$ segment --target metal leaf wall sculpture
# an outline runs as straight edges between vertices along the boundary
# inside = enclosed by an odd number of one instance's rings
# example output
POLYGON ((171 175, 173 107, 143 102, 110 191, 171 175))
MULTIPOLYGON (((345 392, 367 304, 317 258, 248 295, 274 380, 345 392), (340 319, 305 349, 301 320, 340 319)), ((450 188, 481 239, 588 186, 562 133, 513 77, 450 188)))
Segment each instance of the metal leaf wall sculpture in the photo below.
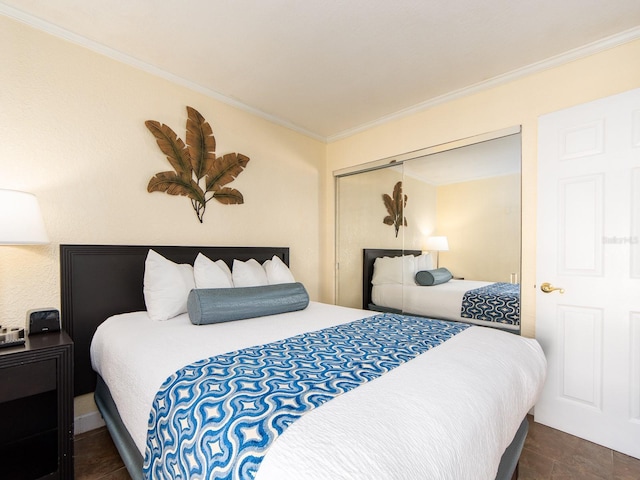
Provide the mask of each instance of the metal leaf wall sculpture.
POLYGON ((191 107, 187 106, 188 119, 186 125, 186 145, 169 126, 153 120, 146 121, 145 125, 154 136, 160 149, 166 156, 174 171, 158 172, 149 182, 147 188, 149 193, 156 191, 174 195, 185 196, 189 198, 199 220, 202 224, 207 202, 214 198, 222 204, 244 204, 244 197, 238 190, 224 186, 233 181, 243 171, 250 159, 245 155, 238 153, 230 153, 218 158, 215 154, 216 143, 211 126, 198 111, 191 107))
POLYGON ((387 225, 393 225, 395 228, 395 236, 398 237, 399 230, 401 226, 408 226, 406 217, 404 217, 404 208, 406 208, 408 197, 407 195, 403 195, 402 190, 402 181, 400 181, 395 184, 393 192, 393 197, 391 197, 387 194, 383 194, 382 198, 389 215, 384 218, 383 223, 387 225))

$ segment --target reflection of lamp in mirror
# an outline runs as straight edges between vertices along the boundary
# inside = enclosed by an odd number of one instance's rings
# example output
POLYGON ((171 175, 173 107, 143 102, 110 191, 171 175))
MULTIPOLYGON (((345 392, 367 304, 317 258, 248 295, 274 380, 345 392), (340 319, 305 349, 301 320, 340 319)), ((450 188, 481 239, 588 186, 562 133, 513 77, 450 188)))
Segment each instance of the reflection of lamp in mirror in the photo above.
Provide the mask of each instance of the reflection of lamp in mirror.
POLYGON ((436 252, 436 268, 439 268, 439 251, 449 251, 448 241, 446 236, 431 236, 426 239, 424 249, 431 252, 436 252))
POLYGON ((19 191, 0 189, 0 244, 9 245, 20 245, 43 244, 49 243, 37 198, 32 194, 19 191))

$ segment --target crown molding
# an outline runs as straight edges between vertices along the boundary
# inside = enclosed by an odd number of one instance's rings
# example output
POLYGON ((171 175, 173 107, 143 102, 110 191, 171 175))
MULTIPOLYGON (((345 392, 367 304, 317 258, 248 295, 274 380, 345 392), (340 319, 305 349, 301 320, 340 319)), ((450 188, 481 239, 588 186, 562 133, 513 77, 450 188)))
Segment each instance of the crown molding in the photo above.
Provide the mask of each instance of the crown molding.
POLYGON ((147 63, 136 58, 74 33, 2 3, 0 3, 0 13, 15 20, 103 55, 202 94, 283 127, 324 143, 331 143, 384 124, 424 111, 438 105, 473 94, 549 69, 604 51, 640 38, 640 27, 636 27, 541 61, 431 99, 330 136, 321 135, 241 102, 221 93, 147 63))
POLYGON ((508 83, 521 78, 566 64, 571 62, 636 40, 640 38, 640 27, 633 28, 549 58, 475 84, 448 93, 431 99, 372 121, 327 137, 326 142, 331 143, 370 129, 426 110, 438 105, 508 83))
POLYGON ((31 15, 4 4, 0 3, 0 13, 6 16, 39 30, 83 47, 110 58, 164 79, 254 115, 270 122, 294 131, 322 142, 326 144, 326 137, 323 136, 280 118, 269 114, 221 93, 169 72, 119 51, 57 26, 31 15))

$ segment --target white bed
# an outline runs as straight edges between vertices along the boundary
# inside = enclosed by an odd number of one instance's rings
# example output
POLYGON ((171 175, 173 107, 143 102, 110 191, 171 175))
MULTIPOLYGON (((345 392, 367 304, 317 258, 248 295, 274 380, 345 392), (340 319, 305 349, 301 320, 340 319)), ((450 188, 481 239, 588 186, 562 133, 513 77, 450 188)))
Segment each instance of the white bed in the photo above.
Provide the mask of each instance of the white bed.
MULTIPOLYGON (((404 480, 424 478, 494 480, 503 453, 513 438, 522 420, 537 400, 544 381, 546 362, 537 341, 486 328, 470 327, 447 341, 388 373, 330 401, 294 422, 271 446, 255 478, 262 480, 346 479, 395 478, 404 480)), ((116 315, 99 325, 91 345, 91 364, 107 385, 123 422, 140 452, 144 456, 150 409, 157 390, 167 377, 180 368, 199 359, 370 316, 376 313, 311 302, 303 311, 204 326, 193 326, 185 314, 164 322, 151 321, 146 312, 116 315)))
MULTIPOLYGON (((74 340, 74 390, 77 395, 92 392, 126 468, 134 480, 144 480, 144 455, 154 436, 147 433, 150 418, 158 418, 156 406, 165 398, 156 390, 169 391, 160 385, 178 370, 191 372, 194 367, 185 365, 202 358, 229 359, 245 368, 238 358, 281 360, 258 348, 258 357, 227 352, 322 328, 322 333, 302 334, 302 339, 335 338, 324 329, 343 332, 338 356, 326 354, 335 344, 317 343, 312 355, 321 354, 333 365, 356 359, 348 350, 366 354, 378 348, 371 363, 368 358, 351 370, 340 370, 330 380, 335 386, 346 378, 364 378, 370 381, 344 392, 323 404, 326 383, 310 383, 316 376, 305 375, 305 383, 296 384, 321 400, 297 420, 289 425, 266 451, 255 477, 259 480, 288 479, 427 479, 516 480, 517 464, 527 431, 526 414, 535 402, 545 377, 545 360, 537 341, 495 330, 452 323, 434 328, 430 320, 392 315, 370 319, 375 312, 304 302, 299 311, 260 317, 261 309, 245 319, 209 325, 193 325, 186 314, 154 321, 158 299, 183 302, 188 279, 185 264, 196 265, 201 254, 231 266, 238 260, 250 263, 252 258, 265 265, 287 264, 290 250, 283 247, 152 246, 136 245, 60 245, 62 324, 74 340), (152 308, 147 303, 146 263, 152 249, 178 265, 172 266, 167 295, 152 296, 152 308), (372 380, 373 365, 387 364, 387 355, 411 353, 392 370, 372 380), (430 350, 423 349, 456 332, 461 332, 430 350), (412 330, 414 323, 427 329, 412 330), (348 321, 348 326, 330 327, 348 321)), ((209 434, 211 430, 238 425, 225 414, 191 432, 209 434)), ((283 368, 287 363, 281 362, 277 377, 264 377, 264 384, 274 384, 280 396, 281 377, 301 374, 299 369, 283 368)), ((235 294, 217 290, 223 300, 213 306, 213 314, 217 315, 235 294)), ((174 457, 170 468, 192 468, 191 457, 174 457)), ((217 371, 208 370, 202 380, 209 385, 222 384, 217 371)), ((244 373, 229 369, 228 382, 243 384, 244 373)), ((189 439, 179 437, 174 445, 181 451, 190 448, 189 439)), ((242 400, 234 395, 230 400, 245 409, 242 400)), ((253 394, 250 403, 267 404, 253 394)), ((177 478, 173 473, 146 478, 177 478)), ((251 308, 257 307, 255 297, 247 297, 251 308)), ((191 418, 203 410, 185 410, 191 418)), ((255 476, 235 475, 233 479, 244 480, 255 476)), ((282 297, 288 308, 293 295, 282 297)), ((293 418, 289 409, 280 418, 293 418)), ((295 349, 294 362, 303 361, 295 349)), ((157 279, 164 283, 165 271, 157 279)), ((194 266, 193 280, 199 278, 194 266)), ((181 478, 199 478, 189 474, 181 478)))

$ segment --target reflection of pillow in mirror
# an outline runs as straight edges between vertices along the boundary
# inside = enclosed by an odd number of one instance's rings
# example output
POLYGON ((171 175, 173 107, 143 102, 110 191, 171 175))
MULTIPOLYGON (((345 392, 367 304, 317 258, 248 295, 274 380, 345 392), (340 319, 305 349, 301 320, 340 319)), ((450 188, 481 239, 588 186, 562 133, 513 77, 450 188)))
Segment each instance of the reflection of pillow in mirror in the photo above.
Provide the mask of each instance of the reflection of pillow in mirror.
POLYGON ((146 308, 150 318, 157 321, 167 320, 187 311, 187 300, 190 290, 195 287, 193 269, 190 264, 177 264, 167 259, 153 250, 149 250, 145 263, 145 267, 143 283, 143 291, 146 308))
POLYGON ((433 263, 433 257, 430 253, 426 253, 416 257, 416 271, 422 271, 431 270, 434 268, 433 263))
POLYGON ((223 260, 213 261, 201 253, 199 253, 194 262, 194 271, 195 285, 198 289, 221 288, 229 288, 233 287, 231 271, 223 260))
POLYGON ((416 257, 413 255, 407 255, 403 257, 403 284, 407 284, 414 285, 415 283, 416 263, 415 264, 416 257))
POLYGON ((245 262, 234 259, 233 263, 232 274, 233 283, 235 287, 246 287, 268 285, 268 279, 265 271, 262 265, 254 259, 251 259, 245 262))
POLYGON ((452 275, 450 271, 444 267, 440 267, 440 268, 432 270, 423 271, 419 271, 416 273, 415 280, 418 285, 425 286, 430 286, 439 285, 447 282, 452 279, 452 275))
POLYGON ((378 257, 374 262, 374 271, 372 281, 372 285, 389 284, 416 284, 414 279, 416 270, 415 257, 412 255, 407 255, 400 257, 378 257))

